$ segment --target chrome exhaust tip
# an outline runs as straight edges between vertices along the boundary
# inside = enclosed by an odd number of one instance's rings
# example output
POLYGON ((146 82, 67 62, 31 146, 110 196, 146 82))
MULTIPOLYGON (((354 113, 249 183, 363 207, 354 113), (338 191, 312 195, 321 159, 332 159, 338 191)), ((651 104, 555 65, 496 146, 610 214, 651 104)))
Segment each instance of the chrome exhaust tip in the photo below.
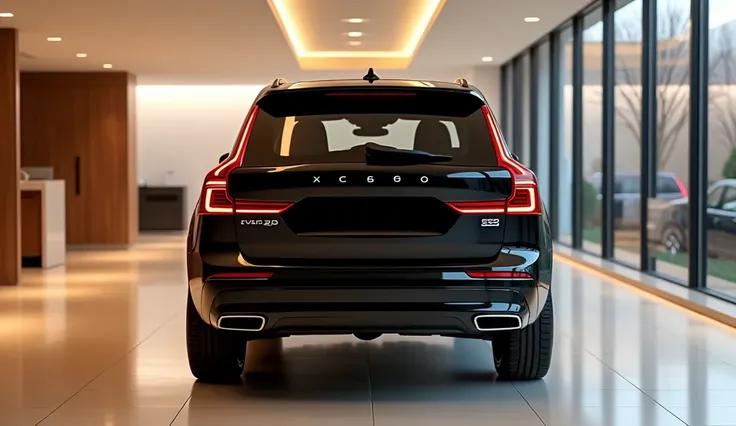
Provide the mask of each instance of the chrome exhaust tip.
POLYGON ((475 317, 473 321, 475 326, 478 331, 497 331, 514 330, 522 328, 522 322, 520 317, 516 315, 500 314, 482 314, 475 317))
POLYGON ((224 330, 241 331, 256 332, 261 331, 265 327, 266 321, 265 316, 255 315, 223 315, 218 318, 217 329, 224 330))

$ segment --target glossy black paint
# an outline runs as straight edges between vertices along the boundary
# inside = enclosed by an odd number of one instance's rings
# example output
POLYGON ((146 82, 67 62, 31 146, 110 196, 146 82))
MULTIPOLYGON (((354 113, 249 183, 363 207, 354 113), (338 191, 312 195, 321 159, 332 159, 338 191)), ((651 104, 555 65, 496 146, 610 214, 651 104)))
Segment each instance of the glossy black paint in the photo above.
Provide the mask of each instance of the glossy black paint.
POLYGON ((355 268, 303 266, 259 268, 243 266, 231 216, 200 216, 195 214, 191 223, 187 260, 190 292, 201 317, 214 326, 220 314, 259 314, 268 318, 264 330, 254 334, 253 339, 300 334, 351 334, 357 332, 397 333, 411 335, 435 334, 458 337, 487 338, 487 334, 476 331, 471 320, 479 313, 515 313, 521 317, 523 326, 533 323, 539 315, 551 288, 552 262, 552 244, 547 215, 510 217, 507 226, 508 243, 504 243, 498 255, 487 263, 457 266, 387 267, 355 268), (533 280, 506 280, 472 279, 464 273, 473 270, 515 271, 531 273, 533 280), (266 280, 213 279, 213 274, 260 270, 274 270, 273 278, 266 280))
MULTIPOLYGON (((229 198, 236 200, 286 201, 296 203, 290 208, 304 208, 305 215, 319 214, 318 209, 307 209, 314 198, 364 198, 380 204, 392 199, 417 200, 416 216, 434 217, 451 214, 451 219, 439 235, 409 236, 388 236, 370 232, 361 238, 342 235, 301 235, 296 223, 304 218, 289 218, 289 210, 282 214, 256 215, 256 219, 279 220, 279 227, 242 226, 243 219, 254 215, 200 215, 197 208, 191 220, 187 253, 189 291, 201 319, 215 327, 222 314, 265 316, 264 330, 250 334, 249 339, 300 334, 398 333, 410 335, 436 334, 459 337, 488 338, 490 334, 478 331, 472 321, 480 312, 519 315, 523 328, 536 321, 549 295, 552 275, 552 242, 548 216, 544 205, 542 215, 486 215, 448 213, 447 201, 505 200, 511 193, 512 178, 506 169, 451 166, 438 164, 391 167, 349 163, 301 165, 285 167, 244 167, 233 170, 228 177, 229 198), (531 278, 473 279, 465 272, 527 272, 531 278), (274 272, 269 279, 227 278, 221 274, 257 271, 274 272), (482 218, 499 218, 501 226, 490 228, 480 227, 482 218)), ((263 89, 256 102, 284 91, 367 88, 368 82, 352 80, 287 84, 263 89)), ((470 92, 486 103, 476 88, 448 83, 427 84, 426 91, 470 92)), ((385 89, 416 88, 419 81, 378 80, 371 87, 385 89)))
POLYGON ((264 171, 260 168, 239 168, 230 173, 228 184, 230 197, 235 200, 269 200, 296 202, 294 206, 280 215, 259 215, 254 218, 274 222, 276 226, 245 226, 242 221, 253 219, 253 215, 235 214, 235 230, 244 260, 252 265, 385 267, 402 266, 452 266, 490 263, 503 246, 506 220, 504 214, 475 215, 459 215, 447 205, 447 201, 488 200, 503 200, 511 194, 511 175, 504 169, 487 170, 443 165, 404 166, 391 168, 354 164, 320 164, 264 171), (500 225, 496 227, 480 227, 483 218, 496 218, 500 225), (309 236, 299 232, 309 229, 309 236), (350 222, 359 229, 347 227, 350 222))

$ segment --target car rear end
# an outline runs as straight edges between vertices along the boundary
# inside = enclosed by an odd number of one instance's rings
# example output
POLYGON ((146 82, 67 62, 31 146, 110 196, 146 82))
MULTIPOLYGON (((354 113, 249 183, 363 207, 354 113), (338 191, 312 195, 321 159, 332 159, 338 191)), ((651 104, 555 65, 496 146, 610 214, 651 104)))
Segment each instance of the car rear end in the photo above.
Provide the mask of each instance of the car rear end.
POLYGON ((367 337, 388 333, 486 338, 503 331, 525 329, 540 317, 548 301, 552 267, 552 248, 547 217, 533 172, 513 159, 483 98, 471 88, 384 83, 290 87, 267 91, 253 105, 230 156, 207 175, 191 227, 188 258, 191 300, 203 322, 217 330, 246 332, 249 339, 306 334, 354 334, 367 337))

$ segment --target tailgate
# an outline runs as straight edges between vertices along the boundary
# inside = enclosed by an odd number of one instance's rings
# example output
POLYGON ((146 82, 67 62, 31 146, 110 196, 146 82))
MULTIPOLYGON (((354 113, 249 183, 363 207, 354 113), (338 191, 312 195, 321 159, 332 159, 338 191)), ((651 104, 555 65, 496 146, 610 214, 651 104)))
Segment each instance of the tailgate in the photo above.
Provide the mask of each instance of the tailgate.
POLYGON ((360 164, 323 164, 281 168, 243 167, 232 171, 228 178, 228 193, 235 206, 235 230, 242 257, 250 264, 277 266, 438 266, 463 266, 487 263, 497 256, 503 243, 505 226, 504 213, 506 199, 510 196, 512 184, 509 172, 503 169, 433 165, 403 166, 396 171, 360 164))

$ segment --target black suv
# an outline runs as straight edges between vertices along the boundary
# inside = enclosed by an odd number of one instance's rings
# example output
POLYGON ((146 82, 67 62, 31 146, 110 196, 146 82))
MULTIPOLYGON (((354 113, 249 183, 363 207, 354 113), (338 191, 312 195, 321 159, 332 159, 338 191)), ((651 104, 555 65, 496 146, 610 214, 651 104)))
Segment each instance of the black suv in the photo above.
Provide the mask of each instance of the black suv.
POLYGON ((188 254, 187 343, 191 372, 203 382, 225 382, 241 378, 248 340, 298 335, 351 334, 368 341, 386 333, 490 339, 499 376, 508 379, 540 379, 549 369, 553 343, 552 246, 549 223, 534 174, 511 154, 484 97, 462 78, 453 83, 377 79, 369 75, 365 79, 287 83, 280 79, 261 91, 246 117, 234 147, 206 177, 189 229, 188 254))

